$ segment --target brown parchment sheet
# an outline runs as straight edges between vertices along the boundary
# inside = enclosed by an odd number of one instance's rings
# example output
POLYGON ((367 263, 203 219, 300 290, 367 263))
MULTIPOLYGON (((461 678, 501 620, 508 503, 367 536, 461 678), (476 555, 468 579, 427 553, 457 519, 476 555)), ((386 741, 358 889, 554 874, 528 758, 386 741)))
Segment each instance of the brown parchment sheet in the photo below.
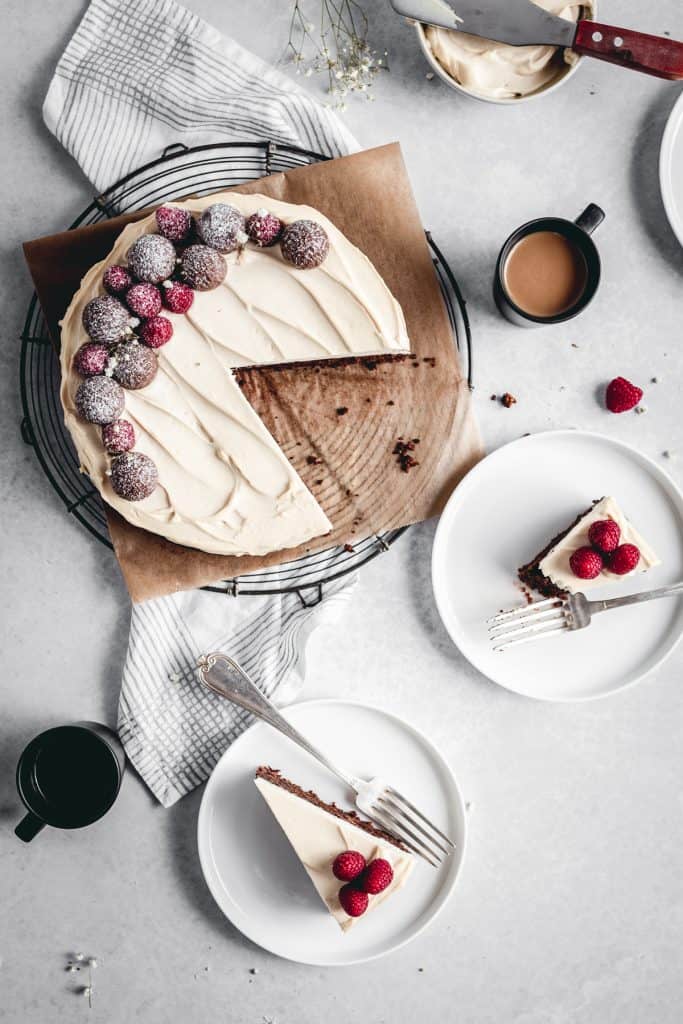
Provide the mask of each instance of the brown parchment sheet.
MULTIPOLYGON (((212 555, 178 545, 131 525, 106 505, 110 534, 131 598, 139 601, 232 578, 338 544, 351 544, 375 533, 437 516, 454 486, 484 453, 433 264, 398 143, 241 184, 235 191, 257 193, 320 210, 371 259, 404 310, 413 356, 400 360, 337 360, 325 365, 297 365, 240 369, 237 375, 244 392, 333 524, 332 532, 296 548, 257 557, 212 555), (416 440, 412 456, 420 463, 404 473, 393 451, 398 439, 416 440)), ((26 243, 25 254, 54 343, 59 346, 59 322, 88 268, 107 255, 124 224, 142 215, 138 213, 26 243)))

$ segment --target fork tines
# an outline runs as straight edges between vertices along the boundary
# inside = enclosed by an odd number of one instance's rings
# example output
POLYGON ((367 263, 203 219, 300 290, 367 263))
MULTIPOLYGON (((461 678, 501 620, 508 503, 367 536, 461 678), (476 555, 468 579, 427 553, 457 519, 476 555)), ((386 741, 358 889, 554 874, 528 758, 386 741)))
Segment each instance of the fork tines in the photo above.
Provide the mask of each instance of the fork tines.
POLYGON ((564 598, 556 597, 536 602, 519 609, 499 613, 488 620, 489 636, 495 651, 502 651, 510 647, 569 629, 570 623, 568 616, 568 601, 564 598))
POLYGON ((380 820, 384 827, 394 834, 413 852, 429 862, 432 866, 437 867, 444 859, 450 855, 455 847, 453 842, 424 816, 412 803, 390 786, 386 786, 376 799, 374 809, 375 820, 380 820))

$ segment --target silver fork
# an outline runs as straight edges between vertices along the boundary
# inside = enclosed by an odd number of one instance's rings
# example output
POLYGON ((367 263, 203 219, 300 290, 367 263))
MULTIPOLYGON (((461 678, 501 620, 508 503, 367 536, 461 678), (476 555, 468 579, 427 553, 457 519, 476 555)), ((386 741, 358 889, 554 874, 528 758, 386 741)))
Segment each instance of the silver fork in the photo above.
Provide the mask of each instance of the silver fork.
POLYGON ((454 843, 409 801, 396 790, 377 777, 367 781, 350 775, 336 766, 289 723, 263 694, 236 662, 225 654, 216 652, 202 657, 197 664, 201 681, 213 692, 231 701, 272 726, 301 747, 320 762, 356 793, 356 806, 368 818, 401 841, 409 849, 436 868, 454 850, 454 843))
POLYGON ((488 620, 489 636, 495 651, 502 651, 514 646, 559 633, 586 628, 591 622, 592 616, 599 612, 683 593, 683 581, 662 588, 607 600, 589 601, 583 593, 569 594, 536 602, 519 609, 499 613, 488 620))

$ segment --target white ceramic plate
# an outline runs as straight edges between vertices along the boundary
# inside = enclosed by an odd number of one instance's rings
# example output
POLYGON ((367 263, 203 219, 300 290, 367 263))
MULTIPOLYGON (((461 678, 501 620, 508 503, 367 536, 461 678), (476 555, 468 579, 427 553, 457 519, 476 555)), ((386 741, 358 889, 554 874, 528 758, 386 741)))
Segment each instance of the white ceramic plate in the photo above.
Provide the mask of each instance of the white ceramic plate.
POLYGON ((439 870, 419 860, 406 887, 344 935, 327 911, 252 780, 257 765, 267 763, 304 787, 313 789, 326 801, 334 800, 341 806, 353 806, 342 783, 291 742, 263 723, 254 724, 230 746, 217 764, 207 784, 198 818, 198 846, 203 873, 216 902, 232 923, 252 941, 281 957, 318 966, 341 966, 378 958, 410 941, 432 921, 452 893, 464 856, 466 830, 464 804, 448 765, 426 738, 409 724, 381 710, 351 702, 324 699, 293 705, 283 712, 288 719, 343 768, 366 778, 381 773, 453 839, 457 850, 439 870))
POLYGON ((662 141, 659 168, 662 199, 671 226, 679 241, 683 246, 683 92, 670 113, 662 141))
POLYGON ((435 599, 445 627, 465 657, 488 678, 520 694, 546 700, 573 701, 605 696, 639 680, 663 661, 679 640, 683 629, 683 599, 667 599, 600 614, 587 629, 548 638, 498 653, 490 651, 485 620, 499 611, 525 603, 516 581, 516 571, 597 498, 611 494, 662 560, 663 564, 642 575, 606 585, 590 595, 609 597, 648 589, 683 580, 683 497, 673 481, 651 460, 625 444, 597 434, 578 431, 556 431, 524 437, 497 450, 474 468, 454 491, 442 515, 434 542, 432 572, 435 599))

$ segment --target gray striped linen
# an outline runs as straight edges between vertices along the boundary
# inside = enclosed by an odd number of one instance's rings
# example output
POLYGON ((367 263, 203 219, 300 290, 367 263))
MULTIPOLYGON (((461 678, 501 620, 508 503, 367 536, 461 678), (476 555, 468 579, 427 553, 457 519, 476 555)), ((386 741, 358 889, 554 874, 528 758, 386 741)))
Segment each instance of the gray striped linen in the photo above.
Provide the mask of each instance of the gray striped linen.
MULTIPOLYGON (((291 80, 172 0, 93 0, 57 66, 43 109, 45 122, 100 192, 128 172, 159 156, 168 143, 181 142, 191 146, 223 141, 273 140, 336 156, 356 150, 358 145, 334 113, 297 88, 291 80)), ((249 725, 249 716, 204 689, 196 679, 196 658, 211 650, 224 650, 239 662, 268 696, 280 703, 291 701, 304 682, 306 642, 315 628, 338 619, 355 586, 355 576, 326 585, 322 602, 313 608, 305 607, 296 594, 267 597, 230 597, 196 590, 134 605, 120 698, 118 729, 128 757, 159 801, 168 807, 206 779, 223 751, 249 725)))

